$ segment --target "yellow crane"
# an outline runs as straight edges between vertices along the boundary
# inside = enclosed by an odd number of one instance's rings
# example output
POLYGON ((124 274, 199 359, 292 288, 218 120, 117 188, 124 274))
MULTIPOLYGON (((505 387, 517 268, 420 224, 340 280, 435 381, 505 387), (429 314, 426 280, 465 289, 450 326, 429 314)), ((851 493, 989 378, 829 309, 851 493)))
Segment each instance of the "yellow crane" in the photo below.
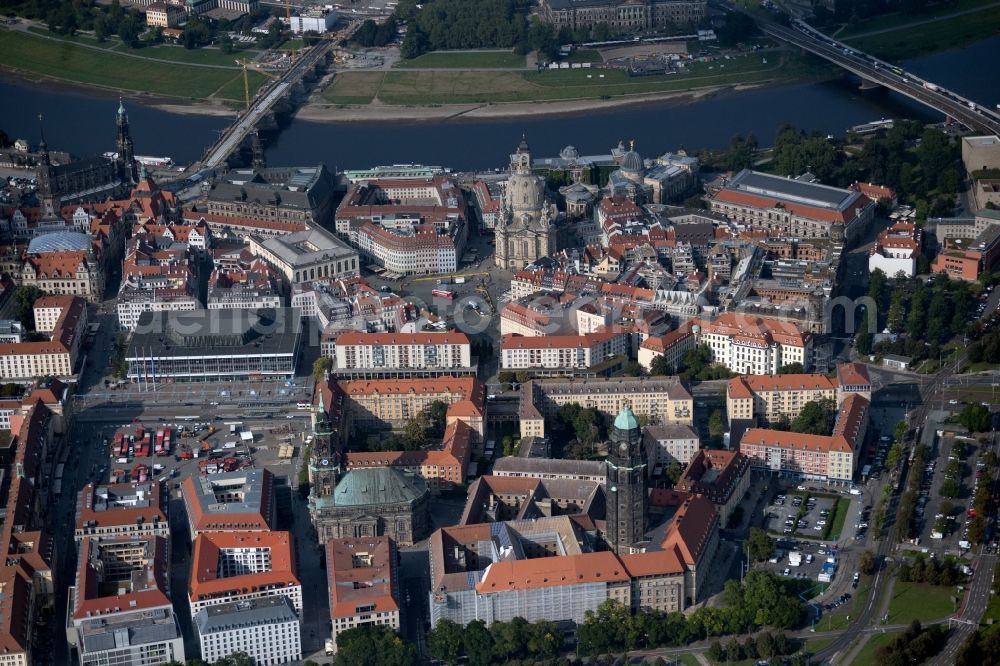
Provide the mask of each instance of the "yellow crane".
MULTIPOLYGON (((246 59, 239 60, 236 60, 237 64, 241 65, 243 70, 243 76, 245 99, 246 108, 249 108, 251 100, 250 95, 248 72, 250 63, 250 61, 246 59)), ((264 71, 258 68, 254 68, 254 71, 271 78, 279 78, 275 75, 264 71)))

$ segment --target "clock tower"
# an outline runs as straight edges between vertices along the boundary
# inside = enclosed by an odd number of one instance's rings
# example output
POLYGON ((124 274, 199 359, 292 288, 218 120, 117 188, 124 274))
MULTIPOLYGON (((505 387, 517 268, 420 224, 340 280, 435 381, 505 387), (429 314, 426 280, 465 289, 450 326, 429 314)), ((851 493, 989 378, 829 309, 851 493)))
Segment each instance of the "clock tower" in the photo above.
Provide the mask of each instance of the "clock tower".
POLYGON ((617 554, 626 554, 644 538, 647 490, 646 486, 647 460, 642 440, 642 434, 638 419, 627 405, 615 419, 611 432, 610 448, 606 463, 607 521, 607 543, 617 554))

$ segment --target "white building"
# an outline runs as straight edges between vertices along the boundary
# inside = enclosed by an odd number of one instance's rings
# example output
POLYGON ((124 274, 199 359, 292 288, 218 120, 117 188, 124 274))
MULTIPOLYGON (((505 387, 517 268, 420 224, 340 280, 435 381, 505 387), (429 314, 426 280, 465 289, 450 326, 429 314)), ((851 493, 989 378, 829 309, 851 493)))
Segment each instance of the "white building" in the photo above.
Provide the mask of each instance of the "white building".
POLYGON ((647 457, 650 471, 660 466, 665 466, 675 462, 686 466, 694 457, 700 447, 700 442, 697 434, 687 425, 676 423, 666 423, 668 424, 651 425, 645 428, 643 434, 647 452, 647 457))
POLYGON ((214 606, 200 610, 193 619, 199 636, 202 660, 212 663, 235 652, 246 652, 259 666, 271 666, 300 660, 302 656, 299 619, 287 598, 281 597, 268 597, 214 606))
POLYGON ((627 356, 629 349, 629 334, 624 331, 604 331, 583 335, 564 335, 531 337, 515 335, 502 336, 501 345, 501 368, 505 370, 526 370, 539 371, 543 374, 564 374, 587 370, 617 356, 627 356))
POLYGON ((907 277, 913 277, 916 273, 916 260, 921 248, 922 230, 914 224, 904 223, 897 223, 881 232, 871 251, 869 258, 869 271, 873 272, 878 268, 887 276, 891 278, 901 273, 907 277))
POLYGON ((391 230, 370 222, 350 226, 349 240, 369 261, 399 275, 450 273, 457 270, 458 255, 454 238, 434 226, 423 225, 391 230))
POLYGON ((315 32, 321 34, 328 32, 336 22, 338 16, 337 12, 331 9, 320 9, 316 8, 290 18, 290 29, 293 34, 301 34, 307 32, 315 32))
POLYGON ((134 330, 142 313, 149 312, 192 311, 200 308, 200 303, 193 294, 183 289, 154 289, 132 288, 120 291, 118 299, 118 316, 120 328, 128 330, 134 330))
POLYGON ((793 323, 743 313, 732 312, 724 314, 712 321, 702 321, 691 326, 698 344, 707 344, 712 353, 712 360, 726 366, 734 372, 741 374, 778 374, 781 367, 794 363, 801 363, 804 369, 808 370, 812 363, 812 336, 793 323))
POLYGON ((363 376, 371 378, 402 374, 450 374, 476 372, 472 365, 470 341, 463 332, 402 333, 373 333, 346 331, 337 336, 335 344, 334 372, 339 376, 363 376))

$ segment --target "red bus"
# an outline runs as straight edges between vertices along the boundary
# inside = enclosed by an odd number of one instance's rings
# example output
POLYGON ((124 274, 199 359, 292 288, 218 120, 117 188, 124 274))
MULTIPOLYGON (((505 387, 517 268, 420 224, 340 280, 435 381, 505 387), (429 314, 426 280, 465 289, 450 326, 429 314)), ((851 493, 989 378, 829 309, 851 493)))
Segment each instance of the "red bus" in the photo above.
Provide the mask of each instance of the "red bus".
POLYGON ((432 296, 447 298, 449 300, 454 298, 455 292, 448 290, 439 289, 435 289, 431 291, 432 296))

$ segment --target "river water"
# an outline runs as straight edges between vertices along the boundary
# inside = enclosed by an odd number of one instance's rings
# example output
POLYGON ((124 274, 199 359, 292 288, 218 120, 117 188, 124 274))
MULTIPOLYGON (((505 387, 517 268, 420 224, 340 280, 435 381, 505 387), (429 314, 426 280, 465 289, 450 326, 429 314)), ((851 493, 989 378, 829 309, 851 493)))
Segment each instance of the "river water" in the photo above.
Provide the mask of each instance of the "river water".
MULTIPOLYGON (((859 91, 858 81, 846 77, 837 81, 788 85, 720 95, 693 103, 661 102, 561 116, 545 116, 520 119, 366 123, 322 123, 294 120, 281 131, 268 136, 267 159, 271 165, 304 165, 322 162, 336 168, 358 168, 381 164, 413 162, 440 165, 459 170, 503 167, 523 132, 529 139, 535 156, 555 155, 564 145, 573 144, 581 154, 603 154, 620 140, 636 140, 638 151, 648 156, 683 147, 691 151, 725 146, 734 134, 755 133, 761 145, 769 145, 781 124, 789 123, 807 130, 839 135, 852 125, 888 117, 909 117, 932 122, 941 118, 935 112, 884 89, 859 91)), ((114 149, 116 97, 110 94, 52 89, 4 78, 0 82, 0 125, 11 137, 38 140, 38 114, 42 113, 49 146, 83 156, 114 149)), ((137 153, 171 157, 181 165, 197 159, 229 120, 225 118, 174 114, 131 102, 129 116, 137 153)), ((1000 101, 1000 90, 987 63, 1000 62, 1000 36, 963 48, 903 63, 908 70, 992 108, 1000 101)))

